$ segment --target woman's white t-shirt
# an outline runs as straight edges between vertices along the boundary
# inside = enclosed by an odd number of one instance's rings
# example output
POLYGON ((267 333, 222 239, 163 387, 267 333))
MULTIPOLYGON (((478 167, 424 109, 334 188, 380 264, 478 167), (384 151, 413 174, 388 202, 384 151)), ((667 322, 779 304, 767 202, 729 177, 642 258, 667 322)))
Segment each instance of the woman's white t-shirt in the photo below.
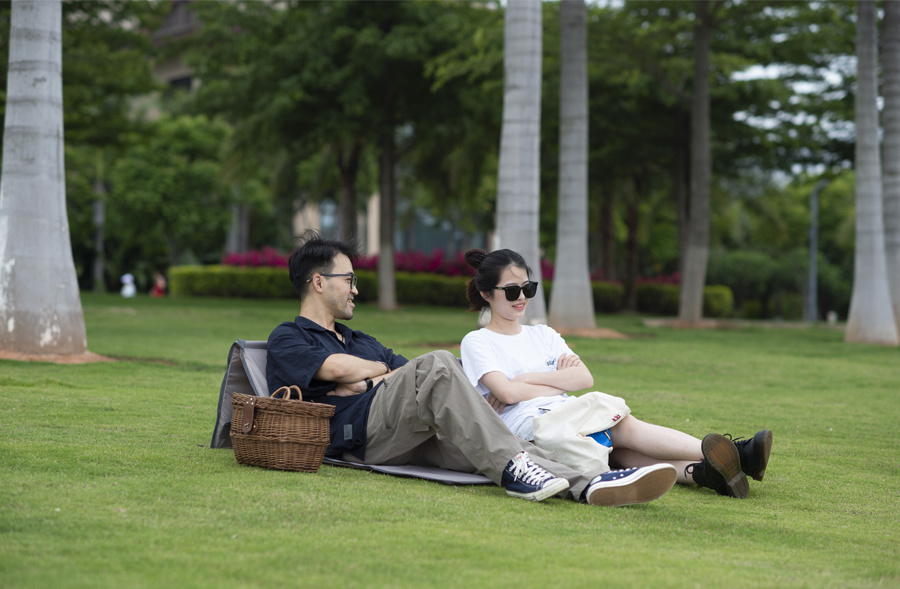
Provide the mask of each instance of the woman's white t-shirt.
MULTIPOLYGON (((469 380, 485 398, 491 393, 480 381, 481 377, 490 372, 500 372, 509 379, 524 373, 549 372, 555 371, 558 358, 563 354, 574 354, 562 338, 553 328, 540 324, 532 326, 523 325, 520 333, 515 335, 502 335, 484 328, 471 332, 464 337, 461 344, 461 355, 463 368, 469 380)), ((569 397, 565 393, 552 397, 539 397, 507 406, 499 415, 512 432, 526 439, 531 439, 533 417, 541 413, 541 409, 564 401, 569 397)))

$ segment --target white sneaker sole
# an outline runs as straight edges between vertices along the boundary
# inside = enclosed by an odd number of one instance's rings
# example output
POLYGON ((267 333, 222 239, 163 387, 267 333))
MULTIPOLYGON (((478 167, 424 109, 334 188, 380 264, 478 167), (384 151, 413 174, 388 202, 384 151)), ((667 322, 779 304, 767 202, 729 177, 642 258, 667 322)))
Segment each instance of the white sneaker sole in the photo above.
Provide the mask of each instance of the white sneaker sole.
POLYGON ((658 464, 641 468, 637 473, 615 481, 595 483, 588 488, 588 502, 592 505, 616 507, 626 505, 650 502, 662 496, 675 484, 677 476, 677 469, 669 464, 658 464))
POLYGON ((563 492, 569 489, 569 483, 566 479, 560 478, 556 478, 537 491, 529 493, 519 493, 511 491, 507 489, 507 493, 509 496, 537 502, 541 501, 563 492))

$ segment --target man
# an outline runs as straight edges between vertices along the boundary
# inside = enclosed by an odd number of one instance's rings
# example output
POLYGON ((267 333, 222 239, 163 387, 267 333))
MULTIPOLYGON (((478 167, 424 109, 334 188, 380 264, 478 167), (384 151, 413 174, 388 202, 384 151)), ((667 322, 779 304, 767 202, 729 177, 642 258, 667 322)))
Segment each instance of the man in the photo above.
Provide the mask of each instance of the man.
POLYGON ((323 239, 316 232, 308 232, 289 260, 289 276, 300 299, 300 316, 275 328, 268 339, 267 376, 270 393, 285 385, 299 385, 306 400, 334 404, 335 413, 331 420, 331 441, 326 456, 370 464, 415 464, 469 472, 481 472, 506 489, 507 495, 538 501, 566 492, 566 498, 598 505, 621 505, 648 502, 664 494, 675 483, 675 468, 665 464, 605 473, 580 473, 554 461, 554 456, 513 435, 467 379, 455 357, 446 351, 433 352, 408 361, 369 336, 335 321, 352 319, 357 282, 352 263, 359 255, 355 244, 323 239))

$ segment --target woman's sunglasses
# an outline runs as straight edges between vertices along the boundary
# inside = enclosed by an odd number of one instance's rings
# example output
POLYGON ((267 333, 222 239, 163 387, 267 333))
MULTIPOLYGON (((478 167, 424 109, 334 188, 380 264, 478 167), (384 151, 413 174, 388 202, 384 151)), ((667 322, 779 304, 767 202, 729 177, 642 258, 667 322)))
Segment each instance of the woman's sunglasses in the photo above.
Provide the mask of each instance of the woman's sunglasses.
POLYGON ((495 290, 501 290, 505 291, 506 300, 511 302, 515 301, 519 298, 520 294, 524 292, 524 296, 528 299, 532 298, 536 295, 538 282, 526 282, 523 286, 515 285, 500 287, 494 287, 495 290))

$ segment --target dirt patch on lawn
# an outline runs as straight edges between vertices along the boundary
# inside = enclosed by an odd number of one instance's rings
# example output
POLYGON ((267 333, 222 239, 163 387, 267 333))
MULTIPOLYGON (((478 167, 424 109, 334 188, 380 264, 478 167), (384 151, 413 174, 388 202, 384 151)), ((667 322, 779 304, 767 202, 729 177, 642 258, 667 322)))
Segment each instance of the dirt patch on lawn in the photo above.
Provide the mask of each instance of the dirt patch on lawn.
POLYGON ((80 364, 100 362, 116 362, 116 359, 89 352, 68 355, 60 354, 50 354, 44 355, 34 354, 30 354, 0 349, 0 359, 29 362, 43 362, 59 364, 80 364))

